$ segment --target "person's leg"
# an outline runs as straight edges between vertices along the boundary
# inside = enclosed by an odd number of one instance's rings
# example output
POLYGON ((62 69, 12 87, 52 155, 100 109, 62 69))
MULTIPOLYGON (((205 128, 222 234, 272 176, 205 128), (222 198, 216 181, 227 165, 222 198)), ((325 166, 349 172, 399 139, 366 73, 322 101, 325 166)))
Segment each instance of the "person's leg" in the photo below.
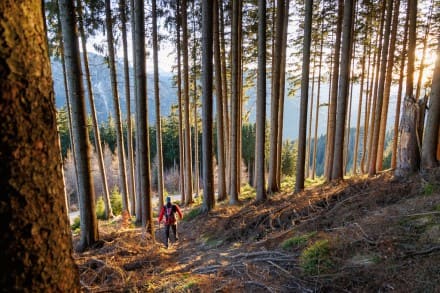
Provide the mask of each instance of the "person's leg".
POLYGON ((177 224, 173 224, 172 227, 175 239, 175 241, 178 241, 177 228, 177 224))
POLYGON ((170 237, 169 233, 170 235, 170 225, 165 225, 165 246, 168 247, 169 235, 170 237))

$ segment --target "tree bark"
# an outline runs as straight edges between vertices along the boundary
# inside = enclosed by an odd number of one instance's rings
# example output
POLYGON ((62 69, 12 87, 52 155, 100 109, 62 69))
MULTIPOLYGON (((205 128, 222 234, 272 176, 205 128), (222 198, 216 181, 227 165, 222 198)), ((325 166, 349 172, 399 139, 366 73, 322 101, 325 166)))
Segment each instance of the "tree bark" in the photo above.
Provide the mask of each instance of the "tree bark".
POLYGON ((95 108, 93 90, 92 82, 89 67, 88 57, 88 53, 86 45, 86 38, 85 34, 83 21, 82 16, 82 5, 80 0, 77 0, 78 16, 78 22, 82 48, 83 54, 83 60, 87 83, 88 94, 94 132, 95 140, 95 146, 98 158, 99 167, 104 191, 103 198, 105 209, 105 219, 108 219, 114 217, 111 205, 106 173, 105 169, 101 142, 98 122, 95 108))
POLYGON ((215 205, 214 190, 213 165, 212 121, 213 111, 212 79, 213 77, 213 66, 212 62, 213 56, 213 4, 211 0, 202 0, 202 7, 202 82, 202 115, 203 133, 202 137, 203 184, 203 210, 207 212, 213 209, 215 205))
POLYGON ((423 169, 428 169, 433 168, 438 166, 438 162, 437 151, 439 143, 439 137, 435 133, 439 133, 440 109, 440 56, 440 36, 438 40, 437 56, 432 83, 430 104, 428 112, 425 130, 425 134, 423 139, 422 156, 422 160, 421 164, 423 169))
POLYGON ((115 121, 117 140, 118 158, 119 166, 120 190, 122 198, 122 209, 130 215, 129 208, 128 192, 126 170, 125 155, 123 137, 122 123, 117 83, 114 43, 111 5, 110 0, 105 0, 106 28, 109 59, 110 74, 114 108, 115 121))
POLYGON ((215 84, 216 96, 217 118, 217 146, 218 166, 217 170, 218 176, 218 200, 221 201, 225 200, 227 196, 226 190, 225 171, 225 152, 224 119, 223 115, 224 111, 223 107, 224 103, 223 103, 222 78, 220 47, 219 14, 218 0, 214 0, 213 7, 213 14, 214 28, 213 26, 214 39, 213 44, 215 68, 215 84))
POLYGON ((163 163, 162 138, 160 107, 159 80, 158 55, 158 43, 157 20, 157 13, 156 0, 152 0, 152 13, 153 35, 152 34, 153 42, 153 53, 154 75, 154 84, 155 102, 156 124, 156 138, 157 160, 158 161, 157 168, 158 187, 159 207, 160 209, 164 204, 164 192, 163 163))
POLYGON ((189 205, 193 202, 192 195, 193 190, 192 187, 192 163, 190 126, 189 117, 189 81, 188 48, 188 40, 187 17, 187 0, 182 0, 181 14, 182 20, 182 40, 183 74, 183 79, 184 89, 183 93, 184 99, 184 123, 185 151, 184 155, 185 161, 185 189, 186 193, 185 198, 185 204, 189 205))
POLYGON ((344 0, 338 0, 338 16, 336 32, 336 37, 334 49, 333 66, 332 72, 331 87, 331 93, 329 105, 327 135, 326 158, 326 168, 324 172, 324 176, 330 181, 332 176, 333 156, 334 152, 336 121, 337 99, 338 91, 339 73, 340 57, 341 43, 342 27, 344 8, 344 0))
POLYGON ((139 165, 139 192, 142 196, 141 200, 142 210, 142 225, 151 235, 154 241, 155 236, 154 229, 151 192, 150 173, 149 139, 147 112, 146 72, 145 63, 146 56, 145 49, 145 31, 144 18, 145 20, 144 4, 144 0, 135 0, 134 6, 135 12, 135 32, 136 36, 135 49, 136 54, 135 59, 136 85, 137 106, 136 108, 138 120, 137 122, 138 134, 138 155, 140 164, 139 165))
POLYGON ((408 0, 409 9, 409 31, 408 54, 407 72, 406 93, 404 104, 403 112, 400 124, 400 142, 399 147, 397 168, 395 171, 395 175, 399 177, 403 177, 415 172, 419 169, 420 161, 420 152, 417 131, 418 109, 417 102, 414 97, 413 90, 414 83, 413 79, 415 58, 416 40, 417 2, 417 0, 408 0))
POLYGON ((255 155, 256 161, 256 201, 265 201, 267 198, 265 187, 265 152, 266 104, 266 0, 258 0, 258 64, 257 95, 256 118, 256 151, 255 155))
POLYGON ((354 5, 351 0, 345 0, 344 5, 344 13, 343 28, 341 52, 341 60, 340 81, 338 85, 338 97, 337 104, 336 121, 334 153, 332 173, 331 179, 334 180, 343 179, 343 170, 342 166, 343 160, 344 138, 346 115, 346 109, 348 94, 348 90, 351 60, 352 38, 353 9, 354 5))
POLYGON ((60 158, 60 148, 57 130, 53 88, 49 56, 44 27, 42 1, 26 1, 19 4, 15 1, 6 0, 0 3, 0 99, 0 115, 2 122, 0 128, 0 161, 0 187, 2 191, 0 202, 1 233, 0 240, 0 286, 5 292, 22 291, 41 291, 80 292, 78 272, 72 256, 72 244, 63 190, 62 165, 60 158))
POLYGON ((313 4, 313 0, 306 0, 306 4, 304 28, 303 55, 302 67, 301 94, 300 112, 299 127, 298 148, 297 169, 296 174, 295 191, 299 192, 304 189, 304 181, 305 177, 304 170, 305 165, 306 139, 308 95, 310 64, 312 20, 313 4))

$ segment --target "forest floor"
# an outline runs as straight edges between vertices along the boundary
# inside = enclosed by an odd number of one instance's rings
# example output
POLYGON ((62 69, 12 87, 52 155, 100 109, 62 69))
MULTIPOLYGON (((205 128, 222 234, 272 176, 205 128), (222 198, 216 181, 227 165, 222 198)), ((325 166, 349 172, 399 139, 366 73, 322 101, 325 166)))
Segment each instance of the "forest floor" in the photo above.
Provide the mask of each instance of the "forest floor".
MULTIPOLYGON (((79 269, 83 292, 361 292, 440 292, 440 168, 423 175, 418 174, 404 180, 394 178, 392 172, 384 172, 375 177, 352 177, 340 182, 309 187, 299 194, 281 193, 271 197, 265 204, 257 204, 251 199, 243 199, 238 207, 220 203, 210 214, 197 214, 197 206, 183 208, 186 218, 178 226, 179 240, 166 249, 163 244, 165 230, 156 228, 156 242, 152 241, 151 236, 120 217, 116 220, 100 223, 101 246, 83 253, 75 253, 74 257, 79 269)), ((79 240, 74 236, 74 244, 79 240)))

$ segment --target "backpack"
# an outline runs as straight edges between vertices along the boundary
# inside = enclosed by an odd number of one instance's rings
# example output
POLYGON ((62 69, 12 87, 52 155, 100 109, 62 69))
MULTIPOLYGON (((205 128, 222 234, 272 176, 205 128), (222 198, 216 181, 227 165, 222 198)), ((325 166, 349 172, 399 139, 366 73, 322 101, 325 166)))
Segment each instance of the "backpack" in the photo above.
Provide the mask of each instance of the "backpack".
POLYGON ((175 206, 173 205, 169 206, 169 208, 166 204, 164 207, 165 211, 165 216, 166 224, 174 224, 176 222, 175 213, 175 206))

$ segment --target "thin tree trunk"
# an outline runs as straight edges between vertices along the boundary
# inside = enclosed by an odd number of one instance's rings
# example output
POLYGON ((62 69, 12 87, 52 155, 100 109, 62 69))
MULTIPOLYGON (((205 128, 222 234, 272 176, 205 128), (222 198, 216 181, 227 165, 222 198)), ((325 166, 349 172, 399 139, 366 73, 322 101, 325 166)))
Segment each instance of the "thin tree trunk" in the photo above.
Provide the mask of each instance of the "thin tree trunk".
POLYGON ((385 6, 386 4, 386 18, 384 36, 381 55, 380 72, 378 89, 376 101, 376 106, 374 116, 374 121, 373 134, 371 147, 371 156, 369 159, 369 176, 376 174, 378 153, 378 146, 379 140, 381 119, 384 96, 384 91, 386 74, 387 64, 387 60, 389 48, 389 44, 390 38, 389 38, 392 19, 393 0, 387 0, 385 6))
POLYGON ((286 6, 284 11, 283 34, 282 51, 281 56, 280 79, 280 100, 278 116, 278 138, 277 161, 278 170, 277 171, 277 176, 276 178, 278 186, 281 186, 281 164, 282 156, 283 134, 283 128, 284 110, 285 88, 286 63, 286 58, 288 27, 289 5, 289 1, 286 1, 286 6))
POLYGON ((179 135, 179 158, 180 182, 181 202, 185 203, 185 179, 184 166, 185 160, 184 156, 185 154, 184 147, 185 149, 184 137, 182 111, 182 83, 181 79, 182 75, 181 70, 181 39, 180 35, 181 23, 180 0, 177 0, 177 7, 176 24, 176 28, 177 64, 177 79, 178 97, 179 135))
POLYGON ((301 90, 300 116, 299 123, 298 151, 297 166, 295 187, 295 191, 299 192, 304 189, 304 182, 305 176, 304 172, 306 145, 307 107, 308 109, 308 95, 310 64, 312 22, 313 4, 313 0, 306 0, 305 12, 304 31, 302 71, 301 90))
POLYGON ((232 0, 233 9, 232 12, 232 34, 231 49, 232 61, 231 68, 232 66, 231 89, 231 142, 230 153, 231 157, 230 186, 230 204, 237 204, 239 194, 237 172, 240 167, 240 160, 238 156, 239 114, 239 84, 238 80, 239 76, 239 63, 238 45, 239 47, 238 38, 238 27, 239 23, 238 19, 239 7, 239 0, 232 0))
POLYGON ((308 116, 309 120, 308 121, 308 125, 307 129, 308 133, 307 138, 306 154, 305 171, 305 176, 307 179, 310 175, 310 170, 311 148, 312 144, 311 141, 311 133, 312 127, 313 113, 314 99, 315 83, 315 79, 316 57, 316 45, 315 43, 314 49, 315 50, 310 53, 313 54, 312 76, 311 81, 312 84, 310 98, 310 104, 308 116))
POLYGON ((265 143, 266 103, 266 0, 258 0, 258 64, 257 95, 256 118, 256 146, 255 150, 256 166, 256 201, 265 201, 267 198, 265 187, 265 143))
POLYGON ((318 138, 318 134, 319 112, 320 105, 321 83, 322 61, 323 52, 324 32, 324 23, 322 20, 321 27, 321 34, 320 47, 318 71, 317 97, 317 103, 315 115, 315 119, 314 140, 313 154, 312 165, 312 175, 311 177, 313 181, 315 179, 316 169, 316 157, 318 138))
MULTIPOLYGON (((383 157, 385 145, 385 139, 387 122, 389 103, 390 93, 392 81, 392 77, 394 64, 395 48, 398 22, 399 14, 400 0, 395 0, 394 7, 393 12, 394 10, 391 33, 390 47, 388 55, 388 63, 386 73, 383 105, 381 115, 381 122, 379 134, 379 138, 377 156, 377 171, 381 171, 383 168, 383 157)), ((398 120, 397 116, 395 120, 398 120)))
POLYGON ((185 150, 184 154, 185 164, 185 189, 186 193, 185 198, 185 204, 188 205, 193 202, 192 195, 193 190, 192 187, 192 166, 191 143, 191 138, 190 131, 191 133, 189 118, 189 81, 188 48, 188 40, 187 17, 187 0, 182 0, 181 14, 182 20, 182 36, 183 70, 183 79, 184 89, 183 93, 184 99, 184 124, 185 150))
POLYGON ((83 56, 84 67, 86 76, 87 85, 89 101, 91 111, 92 121, 95 139, 95 146, 98 158, 98 161, 103 188, 104 191, 103 198, 105 209, 105 219, 113 218, 114 217, 110 201, 109 191, 107 182, 107 178, 104 164, 101 141, 100 137, 99 126, 98 122, 95 108, 93 90, 90 71, 89 69, 88 54, 86 43, 86 38, 84 30, 82 15, 82 5, 80 0, 77 0, 78 14, 78 26, 80 34, 83 56))
POLYGON ((417 102, 420 98, 420 94, 422 86, 423 75, 425 67, 425 64, 424 64, 426 56, 426 52, 428 45, 428 39, 430 32, 430 28, 432 16, 433 2, 433 0, 431 0, 431 3, 427 17, 427 22, 425 31, 425 35, 423 39, 423 44, 422 57, 420 61, 420 66, 416 91, 415 98, 417 102))
POLYGON ((393 148, 391 162, 391 168, 395 170, 397 163, 397 149, 399 138, 399 123, 400 119, 401 103, 403 87, 403 83, 405 67, 405 63, 407 51, 407 47, 409 18, 409 11, 407 11, 407 14, 404 27, 404 35, 402 52, 401 56, 400 71, 399 83, 398 88, 396 106, 396 110, 394 126, 393 144, 393 148))
POLYGON ((211 0, 203 0, 202 3, 202 65, 202 119, 203 129, 202 134, 203 160, 203 187, 204 201, 203 208, 206 213, 215 207, 214 189, 213 166, 213 145, 212 140, 213 99, 212 85, 213 71, 212 58, 213 60, 213 4, 211 0))
POLYGON ((123 135, 121 114, 119 102, 119 97, 117 85, 117 81, 115 59, 114 41, 112 27, 112 16, 110 0, 105 0, 106 25, 107 41, 109 58, 109 62, 111 83, 114 106, 117 141, 118 155, 119 169, 119 173, 122 201, 122 209, 130 215, 129 208, 128 192, 126 172, 125 155, 123 139, 123 135))
POLYGON ((83 251, 97 242, 99 238, 97 222, 95 214, 95 195, 93 181, 91 174, 90 155, 84 96, 84 92, 78 40, 76 36, 76 23, 73 4, 71 1, 61 0, 60 5, 60 10, 64 43, 64 49, 66 65, 66 70, 69 81, 69 91, 71 99, 72 121, 72 129, 75 146, 75 152, 78 174, 78 181, 80 204, 80 232, 80 241, 77 247, 77 251, 83 251))
POLYGON ((343 28, 341 52, 341 60, 340 81, 338 85, 338 97, 336 119, 335 139, 333 164, 332 173, 332 180, 343 179, 343 170, 342 165, 343 159, 344 137, 346 114, 346 109, 348 94, 349 78, 350 72, 352 41, 352 26, 354 10, 354 3, 350 0, 345 0, 344 5, 344 13, 343 28))
POLYGON ((153 42, 153 53, 154 75, 154 84, 155 102, 156 124, 156 141, 157 159, 158 163, 157 168, 158 188, 159 206, 159 210, 164 204, 164 192, 163 163, 162 140, 161 116, 160 111, 160 104, 159 81, 158 54, 158 42, 156 0, 152 0, 152 13, 153 35, 152 34, 153 42))
POLYGON ((218 166, 217 170, 218 176, 218 200, 221 201, 225 200, 227 196, 226 190, 225 171, 225 156, 224 121, 223 112, 224 114, 223 105, 222 76, 220 46, 219 17, 218 18, 219 13, 218 0, 214 0, 213 7, 214 7, 213 16, 214 25, 213 29, 214 37, 213 44, 215 72, 216 108, 217 106, 217 146, 218 166))
POLYGON ((122 36, 124 63, 124 77, 125 81, 124 85, 126 102, 127 116, 127 144, 128 152, 127 150, 128 160, 128 180, 129 184, 128 187, 131 213, 136 215, 136 196, 135 187, 134 164, 134 158, 132 142, 133 142, 132 136, 131 103, 130 84, 129 67, 128 56, 127 33, 127 20, 126 11, 127 9, 126 0, 120 0, 119 4, 120 10, 121 26, 122 36))
POLYGON ((285 0, 277 0, 277 10, 275 32, 275 39, 273 61, 272 89, 271 94, 271 123, 270 146, 269 164, 268 187, 268 192, 272 194, 278 192, 280 188, 276 179, 277 172, 278 168, 277 164, 278 138, 278 118, 280 94, 280 75, 281 61, 283 38, 283 32, 285 0))
POLYGON ((328 124, 327 137, 326 160, 326 168, 324 174, 327 180, 331 180, 332 176, 333 157, 334 153, 335 143, 336 116, 337 106, 338 86, 339 78, 339 69, 340 59, 341 43, 342 27, 344 7, 344 0, 338 0, 338 16, 336 34, 336 39, 334 48, 333 67, 332 71, 331 88, 331 94, 329 106, 328 124))

